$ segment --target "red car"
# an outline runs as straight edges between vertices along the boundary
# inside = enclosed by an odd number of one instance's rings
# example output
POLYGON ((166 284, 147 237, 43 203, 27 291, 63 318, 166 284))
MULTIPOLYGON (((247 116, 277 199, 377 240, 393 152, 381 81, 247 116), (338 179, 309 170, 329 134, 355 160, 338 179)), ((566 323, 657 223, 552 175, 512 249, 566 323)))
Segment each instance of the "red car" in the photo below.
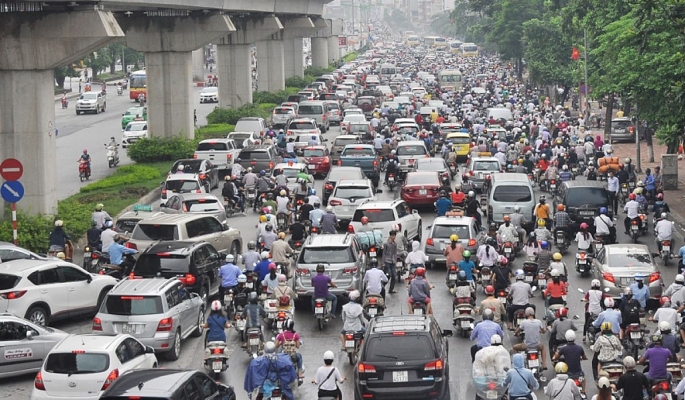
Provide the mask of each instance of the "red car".
POLYGON ((438 173, 434 171, 428 171, 424 172, 411 172, 407 174, 406 178, 401 190, 401 198, 409 205, 415 206, 420 205, 433 205, 439 196, 440 180, 438 173))
POLYGON ((331 158, 328 149, 322 145, 316 146, 308 146, 303 149, 303 163, 307 164, 309 172, 314 176, 318 175, 323 176, 327 175, 331 168, 331 158))

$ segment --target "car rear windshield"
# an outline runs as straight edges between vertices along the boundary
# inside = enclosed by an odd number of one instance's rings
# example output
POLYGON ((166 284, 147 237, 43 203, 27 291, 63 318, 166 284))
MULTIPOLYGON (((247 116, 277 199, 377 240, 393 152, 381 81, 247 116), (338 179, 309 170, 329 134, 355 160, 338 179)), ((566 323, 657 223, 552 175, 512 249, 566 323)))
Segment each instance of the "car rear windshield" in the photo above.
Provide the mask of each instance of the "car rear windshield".
POLYGON ((612 128, 617 129, 626 129, 631 125, 631 121, 612 121, 611 124, 612 128))
POLYGON ((87 374, 105 372, 109 367, 109 355, 101 353, 87 353, 77 350, 67 353, 51 353, 49 354, 44 367, 47 372, 57 374, 87 374))
POLYGON ((366 356, 364 361, 369 363, 378 362, 391 362, 395 360, 409 361, 428 360, 435 359, 435 352, 428 334, 403 333, 399 335, 384 335, 380 336, 372 335, 365 344, 365 352, 366 356), (402 349, 401 353, 398 353, 398 349, 402 349))
POLYGON ((292 122, 288 127, 289 130, 316 130, 317 128, 316 124, 314 124, 310 122, 292 122))
POLYGON ((283 175, 287 177, 296 177, 300 172, 300 170, 295 168, 279 168, 281 169, 274 170, 274 176, 281 175, 283 175))
POLYGON ((148 253, 144 254, 141 254, 136 262, 134 269, 136 275, 145 276, 157 276, 158 273, 164 276, 174 276, 178 274, 186 274, 189 270, 189 261, 186 255, 164 253, 148 253))
POLYGON ((199 189, 199 183, 195 180, 169 180, 165 182, 165 189, 176 193, 188 193, 199 189))
POLYGON ((346 186, 348 187, 338 185, 332 197, 348 199, 352 199, 371 198, 372 196, 370 188, 355 186, 346 186))
POLYGON ((309 264, 328 263, 333 264, 354 263, 355 259, 349 246, 343 247, 307 247, 303 248, 300 260, 301 263, 309 264))
POLYGON ((567 195, 565 201, 566 207, 579 207, 586 204, 599 207, 606 206, 609 202, 607 193, 604 188, 596 187, 580 187, 576 188, 569 188, 567 191, 567 195))
MULTIPOLYGON (((301 134, 303 135, 298 135, 296 140, 295 141, 295 142, 300 143, 308 143, 311 139, 312 141, 312 135, 310 134, 301 134)), ((318 144, 318 140, 317 139, 313 139, 316 140, 318 144)))
POLYGON ((197 151, 223 151, 228 150, 228 147, 226 143, 222 142, 204 142, 198 144, 196 152, 197 151))
POLYGON ((365 124, 351 124, 349 130, 350 133, 361 132, 370 132, 371 130, 370 126, 369 126, 365 124))
POLYGON ((470 138, 468 137, 454 137, 447 139, 449 140, 453 143, 451 144, 469 144, 470 142, 470 138))
POLYGON ((294 112, 292 109, 288 108, 275 108, 273 113, 276 114, 281 115, 294 114, 294 112))
POLYGON ((143 296, 115 295, 109 294, 105 303, 105 308, 101 311, 108 314, 125 316, 136 315, 145 315, 160 314, 164 312, 160 296, 143 296))
POLYGON ((334 143, 334 146, 344 146, 350 144, 354 144, 358 142, 358 139, 356 138, 337 138, 334 143))
POLYGON ((303 156, 306 157, 321 157, 325 156, 325 153, 323 149, 308 149, 306 147, 303 151, 303 156))
POLYGON ((137 131, 146 131, 147 129, 147 124, 137 124, 129 123, 126 127, 126 129, 124 129, 128 132, 137 131))
POLYGON ((14 288, 19 282, 21 279, 21 277, 15 275, 7 274, 0 274, 0 290, 6 290, 14 288))
POLYGON ((269 154, 265 151, 242 151, 239 156, 242 160, 269 160, 269 154))
POLYGON ((492 199, 498 202, 528 202, 532 200, 532 192, 530 188, 526 186, 506 186, 502 185, 495 188, 492 199))
POLYGON ((500 169, 500 166, 499 161, 493 160, 495 161, 478 161, 474 162, 473 166, 473 170, 476 171, 496 171, 500 169))
POLYGON ((179 240, 179 233, 176 225, 146 224, 141 224, 139 223, 133 231, 132 235, 132 239, 139 240, 155 241, 160 240, 179 240))
POLYGON ((447 169, 444 163, 438 162, 419 162, 416 167, 417 171, 444 171, 447 169))
POLYGON ((323 114, 323 107, 320 105, 300 105, 299 109, 298 111, 300 115, 318 115, 323 114))
POLYGON ((452 234, 456 234, 462 239, 471 237, 470 230, 468 225, 435 225, 432 233, 432 237, 437 238, 449 238, 452 234))
POLYGON ((397 148, 397 156, 403 156, 424 155, 428 153, 424 145, 402 145, 397 148))
POLYGON ((122 232, 126 232, 131 233, 135 228, 140 220, 136 219, 121 219, 117 220, 116 225, 117 231, 122 232))
POLYGON ((199 212, 197 213, 206 212, 211 212, 221 210, 220 203, 215 199, 198 199, 196 200, 188 200, 184 201, 184 205, 185 209, 189 212, 199 212))
POLYGON ((395 220, 393 211, 390 209, 365 209, 361 210, 357 209, 353 217, 353 221, 361 222, 361 218, 365 216, 368 217, 370 223, 379 222, 387 222, 395 220))
POLYGON ((622 253, 612 253, 608 255, 607 264, 610 267, 618 267, 641 268, 645 271, 652 271, 654 268, 652 261, 649 255, 650 254, 634 252, 626 253, 620 252, 622 253))
POLYGON ((425 174, 423 173, 419 174, 415 174, 409 173, 406 178, 406 185, 433 185, 440 186, 440 183, 437 174, 425 174))
POLYGON ((182 160, 175 162, 171 169, 172 174, 178 171, 178 165, 183 165, 184 169, 183 170, 184 173, 195 173, 199 172, 203 160, 182 160))

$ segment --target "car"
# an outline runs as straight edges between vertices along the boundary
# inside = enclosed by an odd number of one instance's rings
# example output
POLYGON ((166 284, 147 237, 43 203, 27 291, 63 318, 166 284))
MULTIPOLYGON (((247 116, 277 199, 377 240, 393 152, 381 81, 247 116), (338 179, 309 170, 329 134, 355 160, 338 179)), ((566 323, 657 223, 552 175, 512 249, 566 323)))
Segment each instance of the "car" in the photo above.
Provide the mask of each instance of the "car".
POLYGON ((350 124, 354 122, 365 123, 367 123, 366 117, 362 114, 352 113, 353 114, 347 113, 346 114, 342 121, 340 125, 342 132, 346 134, 350 127, 350 124))
POLYGON ((262 140, 258 133, 252 132, 238 132, 234 131, 227 135, 227 139, 233 139, 238 149, 242 149, 248 146, 258 145, 261 144, 262 140))
POLYGON ((0 263, 23 259, 39 260, 46 261, 50 259, 49 257, 42 256, 36 253, 30 251, 21 247, 15 245, 11 243, 5 242, 0 241, 0 263))
POLYGON ((432 205, 438 200, 441 185, 441 181, 438 173, 434 171, 426 171, 424 172, 409 172, 403 182, 400 194, 402 199, 410 206, 419 206, 432 205))
POLYGON ((133 399, 182 400, 194 399, 203 400, 236 400, 236 396, 233 388, 214 381, 213 379, 203 372, 195 370, 153 369, 130 372, 119 377, 101 396, 99 400, 129 400, 133 399))
POLYGON ((322 94, 323 99, 328 106, 329 110, 328 118, 330 123, 334 123, 340 125, 343 118, 342 113, 342 108, 337 100, 338 95, 332 94, 322 94), (325 97, 329 97, 329 99, 325 99, 325 97))
POLYGON ((122 374, 140 369, 157 368, 157 359, 152 348, 146 346, 130 335, 75 334, 71 334, 50 350, 42 367, 36 376, 30 400, 42 400, 46 399, 65 400, 76 398, 87 400, 95 400, 100 399, 100 395, 122 374))
POLYGON ((350 116, 353 115, 363 115, 363 111, 359 108, 355 107, 351 107, 344 110, 344 117, 350 116))
POLYGON ((353 290, 362 290, 362 280, 364 276, 366 261, 355 235, 347 234, 332 234, 311 236, 306 239, 296 260, 296 269, 294 279, 294 289, 300 297, 313 297, 314 289, 310 280, 316 274, 316 266, 323 263, 326 267, 326 273, 337 286, 329 289, 330 293, 341 295, 353 290))
POLYGON ((424 171, 432 171, 436 172, 441 175, 444 173, 448 172, 453 179, 455 172, 449 168, 445 159, 436 157, 434 158, 428 158, 418 159, 414 164, 415 171, 421 172, 424 171))
POLYGON ((288 125, 291 121, 297 117, 295 109, 291 107, 278 106, 273 109, 272 116, 272 123, 274 128, 282 128, 288 125))
POLYGON ((400 171, 405 172, 413 170, 413 164, 419 158, 429 158, 430 156, 428 149, 423 141, 415 140, 411 140, 409 141, 403 141, 398 143, 396 150, 396 154, 400 171))
MULTIPOLYGON (((181 341, 189 337, 200 337, 203 332, 202 325, 204 321, 205 301, 196 293, 187 289, 183 279, 163 277, 142 278, 138 277, 127 277, 118 283, 107 296, 100 309, 93 319, 92 326, 93 333, 108 334, 127 334, 133 336, 144 345, 152 348, 168 360, 178 360, 181 350, 181 341)), ((167 266, 174 265, 170 262, 167 266)))
MULTIPOLYGON (((280 163, 275 166, 272 172, 272 179, 279 175, 283 174, 286 176, 287 182, 286 186, 291 193, 294 189, 300 185, 297 181, 297 175, 302 172, 308 172, 307 164, 301 163, 294 163, 291 162, 287 163, 280 163)), ((309 182, 314 182, 313 176, 309 173, 309 182)))
POLYGON ((489 125, 483 132, 483 136, 492 141, 507 141, 507 130, 499 125, 489 125))
POLYGON ((610 203, 607 191, 604 183, 600 181, 574 180, 562 182, 558 189, 557 194, 552 201, 555 210, 558 204, 564 204, 569 217, 573 223, 572 230, 577 231, 581 223, 586 222, 590 227, 590 231, 594 233, 594 218, 599 215, 600 208, 604 207, 608 208, 608 216, 613 218, 613 211, 611 211, 609 205, 610 203))
POLYGON ((163 214, 161 211, 153 211, 152 205, 143 205, 137 204, 132 207, 131 211, 127 211, 119 215, 114 223, 115 230, 121 235, 123 235, 128 238, 133 230, 141 220, 163 214))
POLYGON ((361 226, 361 218, 365 216, 369 219, 369 227, 374 230, 383 230, 383 237, 387 238, 394 225, 398 225, 405 237, 409 239, 415 239, 420 241, 422 233, 422 224, 421 217, 417 210, 411 210, 403 200, 397 199, 389 201, 367 201, 359 205, 350 223, 354 231, 358 231, 361 226))
POLYGON ((456 158, 458 162, 462 162, 466 161, 469 155, 471 139, 469 132, 448 132, 445 136, 445 142, 451 142, 451 150, 456 153, 456 158))
POLYGON ((330 150, 331 158, 331 163, 336 163, 339 159, 341 153, 345 146, 349 144, 357 144, 361 143, 360 138, 356 135, 338 135, 334 140, 330 150))
POLYGON ((166 180, 162 182, 162 186, 160 202, 160 206, 164 205, 168 199, 168 197, 174 193, 205 193, 209 192, 207 183, 206 183, 200 178, 200 174, 194 173, 177 173, 167 176, 166 180))
POLYGON ((452 335, 452 330, 441 330, 437 322, 432 316, 422 315, 406 315, 396 316, 384 315, 373 318, 369 323, 359 355, 359 359, 354 370, 354 391, 356 399, 368 398, 379 399, 432 399, 451 400, 449 384, 449 347, 446 337, 452 335))
POLYGON ((366 200, 376 201, 376 197, 373 184, 369 179, 357 180, 342 179, 338 183, 329 199, 329 205, 333 207, 334 212, 341 223, 346 224, 350 222, 356 210, 357 206, 366 200))
POLYGON ((394 122, 392 128, 392 130, 397 130, 402 125, 413 125, 417 127, 415 128, 419 128, 418 124, 417 124, 413 118, 397 118, 394 122))
POLYGON ((295 110, 296 118, 299 108, 299 103, 295 102, 284 102, 279 105, 282 107, 288 107, 293 108, 294 112, 295 110))
POLYGON ((102 92, 85 92, 80 95, 76 103, 75 109, 76 115, 80 115, 82 113, 91 112, 95 114, 99 114, 101 112, 105 112, 106 108, 106 95, 102 92))
POLYGON ((483 185, 487 179, 487 177, 493 174, 501 172, 502 168, 497 158, 490 156, 479 156, 477 157, 469 158, 466 164, 465 170, 469 177, 472 187, 477 191, 482 191, 483 185))
POLYGON ((122 130, 122 140, 121 144, 123 148, 127 148, 128 146, 132 144, 139 139, 148 137, 148 125, 147 121, 132 121, 127 124, 126 128, 122 130))
POLYGON ((243 117, 238 120, 234 128, 234 131, 239 132, 253 132, 260 137, 263 137, 267 130, 267 125, 265 119, 261 117, 243 117))
POLYGON ((648 246, 641 244, 612 244, 603 246, 592 260, 592 272, 595 278, 601 281, 602 290, 618 301, 623 293, 623 289, 630 286, 634 281, 636 274, 644 276, 644 282, 649 288, 651 305, 658 305, 664 285, 660 271, 653 258, 648 246))
POLYGON ((354 135, 358 137, 361 143, 369 144, 373 144, 374 137, 374 133, 371 126, 369 122, 366 121, 362 122, 350 122, 347 126, 346 135, 354 135))
POLYGON ((219 99, 218 98, 218 87, 204 87, 200 92, 200 97, 199 102, 202 103, 212 102, 213 103, 218 103, 219 99))
POLYGON ((463 213, 455 212, 451 212, 449 216, 444 216, 436 217, 432 224, 423 249, 424 253, 428 256, 430 262, 433 266, 446 263, 446 256, 444 256, 444 249, 451 244, 450 237, 453 233, 459 236, 459 242, 465 250, 471 251, 472 255, 472 261, 476 259, 475 255, 478 247, 477 239, 480 233, 481 233, 474 218, 463 216, 463 213))
POLYGON ((21 316, 36 324, 46 326, 57 320, 92 315, 97 311, 106 294, 117 282, 112 276, 91 274, 79 266, 59 259, 52 259, 47 261, 39 260, 15 260, 0 264, 0 309, 21 316))
POLYGON ((222 201, 212 194, 202 193, 188 193, 184 194, 175 194, 170 196, 165 205, 160 208, 162 212, 169 214, 177 214, 194 213, 213 216, 222 223, 226 222, 226 211, 222 201))
POLYGON ((282 162, 282 158, 276 151, 274 146, 268 145, 254 145, 252 146, 245 146, 240 152, 238 156, 238 163, 246 169, 251 167, 256 172, 263 170, 267 173, 271 173, 276 164, 282 162))
POLYGON ((307 165, 308 170, 314 177, 319 176, 325 176, 330 171, 332 163, 329 151, 324 145, 317 145, 315 146, 308 146, 302 149, 302 153, 303 163, 307 165))
POLYGON ((219 184, 219 170, 213 162, 207 159, 197 158, 198 159, 182 159, 175 161, 167 175, 167 177, 177 173, 180 165, 184 166, 183 173, 198 174, 200 179, 205 187, 206 192, 213 188, 218 188, 219 184))
POLYGON ((605 137, 605 141, 613 143, 616 143, 620 141, 626 141, 631 143, 635 143, 635 137, 636 133, 634 124, 631 119, 626 117, 620 118, 615 118, 611 120, 611 125, 610 138, 605 137))
POLYGON ((122 129, 125 129, 129 122, 134 121, 137 117, 141 118, 144 122, 147 118, 147 107, 131 107, 122 115, 121 126, 122 129))
POLYGON ((4 354, 14 354, 14 357, 0 357, 0 378, 5 378, 38 372, 51 349, 70 334, 57 329, 45 327, 14 315, 8 312, 2 312, 0 316, 0 329, 3 333, 1 342, 4 354))
POLYGON ((356 179, 363 180, 368 179, 360 167, 337 167, 331 169, 325 179, 323 187, 323 195, 322 197, 323 205, 327 206, 329 198, 338 182, 343 179, 356 179))
POLYGON ((211 161, 213 165, 224 173, 229 175, 241 150, 233 139, 225 138, 218 138, 216 139, 207 139, 199 142, 193 155, 193 159, 205 159, 211 161))
POLYGON ((318 135, 322 132, 318 128, 316 120, 312 118, 298 118, 290 121, 285 131, 288 136, 294 136, 302 134, 314 135, 318 135))

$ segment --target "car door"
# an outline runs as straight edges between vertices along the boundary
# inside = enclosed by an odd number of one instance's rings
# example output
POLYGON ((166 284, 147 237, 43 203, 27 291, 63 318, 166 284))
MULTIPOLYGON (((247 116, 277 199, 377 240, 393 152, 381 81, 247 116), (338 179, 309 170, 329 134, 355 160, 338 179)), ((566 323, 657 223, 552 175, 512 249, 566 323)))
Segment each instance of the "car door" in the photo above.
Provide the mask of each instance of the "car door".
POLYGON ((196 325, 197 321, 192 304, 190 293, 181 283, 174 285, 175 290, 172 293, 176 298, 178 313, 181 323, 182 333, 182 337, 186 337, 189 333, 196 325))
POLYGON ((219 393, 220 392, 219 387, 215 382, 206 375, 202 374, 197 374, 194 378, 196 384, 200 390, 201 395, 203 400, 212 399, 218 399, 219 393))
POLYGON ((182 390, 180 398, 182 400, 205 400, 202 396, 201 391, 197 384, 195 380, 191 378, 184 384, 182 390))
POLYGON ((67 265, 57 267, 61 279, 67 288, 68 298, 69 314, 74 315, 80 315, 93 312, 97 304, 99 294, 99 289, 96 285, 92 284, 92 276, 84 271, 67 265))
POLYGON ((203 226, 204 234, 202 238, 214 246, 218 251, 228 253, 232 242, 232 233, 227 229, 214 217, 204 217, 201 222, 203 226))
POLYGON ((42 300, 50 305, 50 315, 60 315, 69 310, 68 299, 68 285, 62 281, 56 266, 50 266, 29 275, 28 280, 37 285, 42 300))
POLYGON ((221 263, 218 251, 212 245, 205 245, 200 248, 205 253, 204 266, 196 265, 201 272, 211 280, 210 287, 210 295, 218 292, 221 281, 219 278, 219 272, 221 265, 221 263))
POLYGON ((407 207, 406 203, 402 201, 395 205, 396 220, 402 225, 402 229, 407 232, 406 238, 410 240, 418 235, 417 228, 417 222, 412 213, 407 211, 407 207))
POLYGON ((0 320, 0 375, 14 372, 23 371, 38 370, 42 365, 46 355, 45 346, 45 341, 39 336, 37 331, 29 326, 19 322, 13 321, 6 321, 0 320), (27 331, 31 331, 33 336, 30 340, 27 336, 27 331))
POLYGON ((207 160, 204 162, 205 166, 205 173, 210 177, 211 187, 215 187, 219 185, 219 181, 218 170, 215 165, 211 162, 207 160))

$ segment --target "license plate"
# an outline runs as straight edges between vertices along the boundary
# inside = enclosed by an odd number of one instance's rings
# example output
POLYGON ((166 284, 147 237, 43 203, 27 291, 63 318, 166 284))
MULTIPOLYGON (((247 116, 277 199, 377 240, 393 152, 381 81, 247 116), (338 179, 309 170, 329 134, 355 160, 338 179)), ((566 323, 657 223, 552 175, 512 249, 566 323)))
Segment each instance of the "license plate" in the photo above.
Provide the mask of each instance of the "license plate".
POLYGON ((282 329, 283 325, 283 321, 279 321, 281 320, 277 321, 277 329, 282 329))
POLYGON ((256 196, 256 194, 254 193, 248 193, 248 196, 246 196, 250 199, 254 199, 256 196))
POLYGON ((486 393, 486 398, 489 399, 498 399, 499 395, 497 391, 495 390, 488 390, 486 393))
POLYGON ((136 330, 136 326, 131 324, 126 324, 122 325, 122 333, 127 334, 135 334, 136 330))
POLYGON ((662 245, 662 250, 668 252, 670 252, 670 246, 664 245, 663 247, 662 245))
POLYGON ((84 258, 88 258, 91 257, 91 252, 84 252, 84 258))
POLYGON ((481 279, 484 281, 489 281, 490 279, 490 275, 485 275, 485 274, 481 276, 481 279))
POLYGON ((251 289, 253 288, 253 282, 247 282, 246 284, 246 288, 251 289))
POLYGON ((354 340, 346 340, 345 343, 345 347, 348 348, 354 348, 355 344, 354 340))
POLYGON ((505 248, 505 254, 511 254, 511 250, 512 252, 511 248, 505 248))
POLYGON ((427 190, 419 190, 419 195, 427 195, 427 190))
POLYGON ((318 307, 316 308, 315 309, 315 314, 323 314, 324 312, 323 308, 322 307, 318 307))
POLYGON ((633 281, 633 278, 621 278, 621 285, 626 286, 632 285, 633 281))
POLYGON ((341 207, 343 208, 343 211, 349 211, 349 207, 345 206, 341 207))
POLYGON ((214 361, 212 364, 212 369, 215 371, 219 371, 222 369, 223 363, 220 361, 214 361))
POLYGON ((393 177, 388 177, 388 181, 395 181, 395 178, 393 177))
POLYGON ((378 311, 376 308, 369 308, 368 313, 371 316, 376 316, 378 311))
POLYGON ((547 282, 546 281, 545 279, 538 279, 538 285, 542 287, 543 286, 545 286, 547 282))
POLYGON ((642 333, 640 332, 636 332, 634 331, 630 333, 631 339, 633 339, 640 340, 642 337, 642 333))
POLYGON ((450 275, 449 273, 449 278, 447 279, 452 280, 457 280, 457 274, 455 273, 451 273, 450 275))
POLYGON ((631 225, 631 230, 633 231, 637 231, 639 229, 638 225, 631 225))
POLYGON ((455 146, 455 149, 458 151, 462 150, 462 146, 455 146))
POLYGON ((228 295, 224 296, 224 303, 228 304, 232 302, 233 300, 233 296, 231 295, 228 295))
POLYGON ((518 318, 517 321, 517 326, 520 326, 524 320, 523 318, 518 318))
POLYGON ((578 262, 580 265, 584 265, 587 264, 587 260, 583 259, 579 259, 581 260, 578 260, 578 262))
POLYGON ((403 265, 404 264, 400 261, 396 262, 396 267, 397 267, 401 268, 403 265))
POLYGON ((259 338, 250 338, 249 340, 249 344, 250 346, 254 346, 259 345, 259 338))
POLYGON ((280 396, 274 396, 272 395, 270 399, 273 400, 282 400, 282 397, 280 396))
POLYGON ((423 310, 419 308, 415 309, 414 310, 414 315, 423 315, 423 310))
POLYGON ((470 321, 466 320, 462 320, 461 323, 461 328, 465 329, 470 328, 470 321))
POLYGON ((315 169, 316 167, 317 166, 313 164, 309 164, 308 167, 310 169, 315 169))
POLYGON ((502 297, 504 298, 499 298, 500 302, 505 306, 506 306, 507 301, 506 297, 502 297))
POLYGON ((526 282, 532 283, 533 281, 533 276, 525 276, 524 279, 525 283, 526 282))
POLYGON ((237 328, 241 330, 245 328, 246 324, 246 321, 241 319, 242 320, 238 320, 236 323, 237 328))
POLYGON ((579 211, 579 215, 584 216, 592 216, 594 215, 594 211, 579 211))
POLYGON ((408 382, 408 371, 393 371, 393 382, 408 382))
POLYGON ((535 359, 532 359, 528 360, 528 367, 531 368, 535 368, 539 367, 539 360, 535 359))
POLYGON ((268 318, 271 319, 275 319, 276 317, 276 313, 268 313, 268 318))
POLYGON ((369 255, 372 257, 376 257, 377 253, 376 251, 370 251, 369 255))
POLYGON ((552 184, 551 186, 550 184, 550 187, 552 190, 556 189, 556 184, 552 184))

